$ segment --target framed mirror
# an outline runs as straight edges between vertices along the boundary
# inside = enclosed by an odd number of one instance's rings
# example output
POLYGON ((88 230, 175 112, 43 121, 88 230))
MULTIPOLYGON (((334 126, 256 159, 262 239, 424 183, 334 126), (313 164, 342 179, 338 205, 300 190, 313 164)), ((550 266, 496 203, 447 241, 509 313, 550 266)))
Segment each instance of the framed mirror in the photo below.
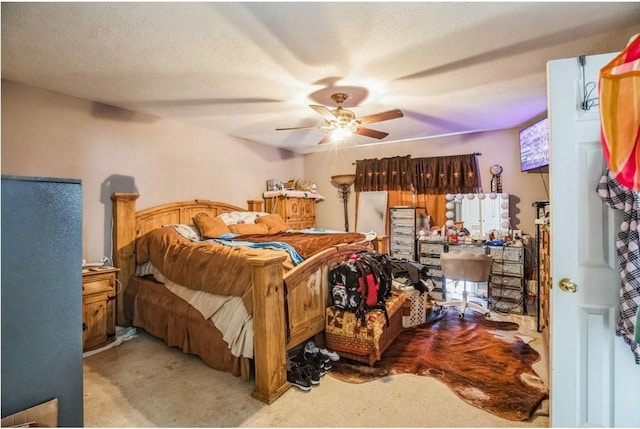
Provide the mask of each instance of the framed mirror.
POLYGON ((387 207, 388 196, 386 191, 369 191, 367 192, 359 192, 358 203, 356 218, 356 231, 361 232, 374 232, 380 236, 385 234, 386 227, 387 207))
POLYGON ((507 234, 510 228, 509 193, 492 193, 486 194, 482 193, 480 194, 447 194, 445 197, 447 201, 446 208, 447 225, 450 226, 461 223, 463 227, 467 229, 473 237, 480 238, 485 238, 487 234, 494 230, 498 231, 502 235, 507 234))

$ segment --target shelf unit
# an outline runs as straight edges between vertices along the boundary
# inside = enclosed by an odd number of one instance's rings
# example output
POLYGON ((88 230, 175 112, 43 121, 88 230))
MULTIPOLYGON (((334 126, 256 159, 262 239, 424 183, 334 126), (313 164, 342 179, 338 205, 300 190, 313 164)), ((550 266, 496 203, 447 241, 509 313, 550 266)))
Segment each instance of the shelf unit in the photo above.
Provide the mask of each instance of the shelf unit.
POLYGON ((549 338, 550 301, 551 277, 551 272, 550 265, 551 260, 550 253, 550 232, 548 227, 544 226, 539 229, 541 229, 539 247, 539 274, 538 278, 539 284, 539 302, 538 331, 543 333, 546 338, 549 338))
POLYGON ((488 246, 490 254, 494 259, 492 264, 491 277, 488 293, 489 305, 492 310, 503 313, 525 314, 526 310, 525 301, 524 263, 525 247, 512 247, 488 246))
POLYGON ((416 248, 417 235, 419 227, 419 219, 421 214, 426 212, 426 209, 414 207, 390 207, 389 242, 389 248, 390 256, 400 259, 405 259, 417 261, 416 248))
POLYGON ((550 205, 548 201, 534 202, 536 209, 536 232, 537 254, 537 327, 538 332, 542 332, 548 341, 549 335, 550 301, 550 291, 552 283, 551 272, 550 228, 547 222, 547 216, 549 212, 550 205))
POLYGON ((446 251, 448 251, 448 244, 441 242, 433 242, 421 240, 418 240, 418 246, 419 262, 427 267, 427 276, 428 280, 432 281, 434 285, 434 289, 428 292, 430 298, 435 301, 446 301, 446 291, 443 285, 443 278, 440 261, 440 255, 446 251))

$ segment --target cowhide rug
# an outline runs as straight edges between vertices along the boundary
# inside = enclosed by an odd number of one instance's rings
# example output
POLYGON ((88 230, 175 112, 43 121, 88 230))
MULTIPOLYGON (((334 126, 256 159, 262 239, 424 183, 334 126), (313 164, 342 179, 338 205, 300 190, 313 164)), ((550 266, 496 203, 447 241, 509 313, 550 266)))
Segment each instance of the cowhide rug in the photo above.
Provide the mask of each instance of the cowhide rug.
POLYGON ((540 358, 540 354, 520 338, 517 323, 488 320, 479 313, 467 311, 464 319, 459 319, 457 311, 453 309, 445 309, 438 312, 431 311, 432 321, 404 331, 385 352, 381 360, 373 367, 346 359, 334 363, 330 375, 345 382, 362 383, 390 375, 406 373, 434 377, 443 382, 465 402, 508 420, 521 421, 529 419, 542 401, 548 397, 548 388, 530 366, 540 358))

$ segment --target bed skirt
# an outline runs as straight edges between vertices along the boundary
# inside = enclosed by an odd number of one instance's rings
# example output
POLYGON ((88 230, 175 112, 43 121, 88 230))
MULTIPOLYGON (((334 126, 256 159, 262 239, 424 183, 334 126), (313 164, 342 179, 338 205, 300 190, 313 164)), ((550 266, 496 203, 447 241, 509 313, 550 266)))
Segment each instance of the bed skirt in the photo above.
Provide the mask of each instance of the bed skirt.
POLYGON ((126 319, 130 321, 134 327, 140 328, 153 336, 163 340, 167 345, 180 348, 183 352, 199 356, 205 364, 215 369, 229 372, 235 376, 240 376, 244 379, 250 379, 250 359, 233 356, 221 333, 209 319, 204 319, 202 315, 188 303, 171 292, 163 285, 152 279, 137 277, 133 277, 126 288, 123 296, 124 312, 126 319))

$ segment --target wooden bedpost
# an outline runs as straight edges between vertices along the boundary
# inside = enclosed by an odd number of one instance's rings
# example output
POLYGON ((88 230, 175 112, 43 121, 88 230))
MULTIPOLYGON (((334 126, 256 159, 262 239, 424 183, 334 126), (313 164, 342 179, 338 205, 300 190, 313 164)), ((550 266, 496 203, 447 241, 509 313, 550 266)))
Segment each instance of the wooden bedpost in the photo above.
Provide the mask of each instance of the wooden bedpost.
POLYGON ((121 326, 129 325, 124 313, 123 294, 130 280, 135 273, 135 249, 136 227, 135 223, 136 209, 136 201, 139 196, 137 193, 115 193, 111 196, 113 207, 113 265, 121 270, 116 274, 121 286, 116 300, 117 316, 117 324, 121 326))
POLYGON ((261 200, 247 200, 247 206, 249 211, 253 211, 260 212, 262 211, 262 205, 263 201, 261 200))
POLYGON ((268 404, 272 403, 290 388, 286 375, 286 335, 283 271, 282 263, 287 256, 263 256, 249 259, 248 263, 252 266, 254 351, 255 369, 255 389, 251 396, 268 404))
POLYGON ((387 235, 379 235, 374 239, 372 240, 372 244, 374 248, 375 251, 381 254, 388 254, 389 252, 389 236, 387 235))

